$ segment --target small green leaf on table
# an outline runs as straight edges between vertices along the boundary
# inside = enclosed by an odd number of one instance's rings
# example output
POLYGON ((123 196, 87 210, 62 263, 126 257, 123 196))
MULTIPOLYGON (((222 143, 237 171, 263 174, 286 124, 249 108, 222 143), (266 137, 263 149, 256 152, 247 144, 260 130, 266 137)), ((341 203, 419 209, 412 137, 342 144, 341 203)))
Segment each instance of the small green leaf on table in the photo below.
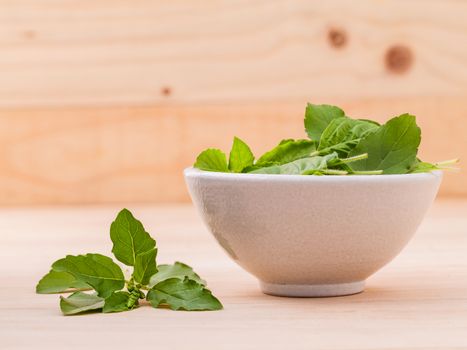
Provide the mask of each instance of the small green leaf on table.
POLYGON ((123 273, 119 266, 113 262, 111 258, 98 254, 88 254, 75 256, 69 255, 53 263, 52 268, 55 271, 62 272, 66 272, 74 276, 76 279, 89 285, 97 292, 99 297, 106 298, 114 291, 122 289, 125 285, 125 281, 123 273))
POLYGON ((187 277, 185 279, 173 278, 162 281, 151 288, 147 295, 147 299, 153 307, 158 307, 162 305, 166 305, 173 310, 217 310, 222 309, 222 305, 218 299, 206 288, 201 284, 187 277))
POLYGON ((136 300, 134 305, 128 305, 131 297, 130 293, 123 291, 115 292, 105 299, 105 303, 102 311, 105 313, 121 312, 130 310, 133 307, 138 305, 136 300))
POLYGON ((148 298, 152 305, 168 304, 175 310, 179 309, 188 310, 216 310, 223 307, 205 286, 205 282, 196 274, 190 266, 177 262, 172 265, 161 265, 159 273, 156 261, 157 252, 156 243, 145 230, 141 222, 134 218, 130 211, 123 209, 112 224, 110 232, 115 256, 122 262, 134 268, 131 275, 127 281, 120 267, 110 258, 100 254, 70 255, 53 263, 51 271, 40 280, 36 287, 36 292, 44 294, 76 291, 68 297, 60 297, 60 306, 63 313, 69 315, 95 310, 106 313, 127 311, 139 306, 139 299, 146 299, 145 290, 151 290, 148 298), (81 291, 93 289, 97 292, 90 295, 81 291))
POLYGON ((136 219, 128 209, 122 209, 119 213, 111 225, 110 234, 113 245, 112 251, 117 259, 126 265, 131 266, 135 265, 136 256, 139 254, 145 253, 155 248, 156 244, 155 240, 145 231, 144 227, 140 221, 136 219))
POLYGON ((144 285, 148 284, 150 277, 156 274, 158 270, 156 266, 156 262, 157 248, 154 248, 144 253, 141 253, 136 256, 134 271, 132 275, 135 281, 139 283, 144 285))
POLYGON ((93 294, 89 294, 81 292, 76 292, 65 298, 60 296, 60 306, 61 310, 64 315, 72 315, 84 312, 99 310, 103 308, 105 302, 103 298, 93 294))
POLYGON ((87 284, 77 279, 71 274, 66 272, 61 272, 52 270, 42 278, 38 283, 36 287, 36 293, 43 294, 51 294, 56 293, 69 292, 79 290, 89 290, 92 288, 87 284))
POLYGON ((206 281, 200 278, 200 276, 194 272, 193 268, 183 263, 179 262, 175 262, 174 264, 165 264, 157 266, 158 272, 150 278, 149 287, 152 287, 162 281, 172 278, 178 278, 182 280, 186 277, 197 282, 202 285, 206 285, 206 281))

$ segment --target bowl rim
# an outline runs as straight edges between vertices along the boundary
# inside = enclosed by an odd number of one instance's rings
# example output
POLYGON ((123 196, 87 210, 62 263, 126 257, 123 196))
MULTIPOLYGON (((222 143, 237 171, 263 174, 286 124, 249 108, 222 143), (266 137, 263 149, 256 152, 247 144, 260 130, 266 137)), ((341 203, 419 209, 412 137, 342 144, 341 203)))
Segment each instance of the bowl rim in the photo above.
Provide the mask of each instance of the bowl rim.
POLYGON ((213 179, 236 180, 265 181, 294 182, 375 182, 388 181, 419 180, 438 179, 442 178, 443 171, 437 170, 431 172, 404 174, 391 174, 369 175, 339 175, 311 176, 293 174, 262 174, 240 173, 231 173, 207 171, 191 167, 186 167, 183 172, 185 178, 200 178, 213 179))

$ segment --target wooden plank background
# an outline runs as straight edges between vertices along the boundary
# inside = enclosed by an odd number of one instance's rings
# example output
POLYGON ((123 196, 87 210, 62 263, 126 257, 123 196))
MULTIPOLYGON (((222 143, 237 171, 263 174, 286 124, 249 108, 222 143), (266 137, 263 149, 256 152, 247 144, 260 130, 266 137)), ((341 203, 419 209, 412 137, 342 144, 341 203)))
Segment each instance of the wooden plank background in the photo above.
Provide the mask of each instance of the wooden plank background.
MULTIPOLYGON (((282 138, 304 136, 302 121, 306 101, 343 105, 349 115, 375 118, 380 121, 405 111, 416 114, 423 130, 422 156, 431 161, 467 156, 467 1, 443 1, 292 1, 173 1, 85 0, 0 0, 0 205, 124 202, 171 202, 188 200, 181 173, 183 168, 190 165, 199 151, 211 145, 228 150, 234 134, 244 138, 258 154, 282 138)), ((443 195, 467 195, 467 178, 460 172, 446 175, 442 190, 443 195)))

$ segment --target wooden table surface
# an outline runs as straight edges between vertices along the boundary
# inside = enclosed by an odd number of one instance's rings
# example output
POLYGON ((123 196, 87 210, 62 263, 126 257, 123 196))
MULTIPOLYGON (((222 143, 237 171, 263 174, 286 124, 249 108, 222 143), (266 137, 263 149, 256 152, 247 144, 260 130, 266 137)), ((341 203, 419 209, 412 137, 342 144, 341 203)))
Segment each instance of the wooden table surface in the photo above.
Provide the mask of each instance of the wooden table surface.
POLYGON ((209 283, 210 288, 223 302, 225 310, 217 312, 177 312, 145 306, 131 312, 115 314, 92 314, 70 317, 61 316, 57 295, 35 295, 35 283, 48 271, 50 263, 68 253, 98 252, 110 254, 111 244, 108 235, 109 225, 119 207, 80 207, 31 209, 17 208, 0 210, 0 349, 135 349, 142 347, 165 350, 170 349, 445 349, 467 349, 467 201, 455 200, 436 201, 414 238, 400 256, 368 280, 365 292, 354 296, 311 299, 297 299, 266 296, 260 292, 256 280, 233 263, 210 236, 191 206, 130 207, 157 240, 159 248, 159 262, 171 262, 177 259, 192 265, 209 283))

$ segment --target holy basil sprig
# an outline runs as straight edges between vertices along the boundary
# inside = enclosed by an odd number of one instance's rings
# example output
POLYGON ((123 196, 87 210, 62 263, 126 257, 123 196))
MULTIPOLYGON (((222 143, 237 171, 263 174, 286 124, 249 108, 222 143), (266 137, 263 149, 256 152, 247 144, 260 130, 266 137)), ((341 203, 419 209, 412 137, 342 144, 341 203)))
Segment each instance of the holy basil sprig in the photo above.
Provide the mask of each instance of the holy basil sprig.
POLYGON ((207 149, 197 157, 194 167, 202 170, 220 172, 271 174, 332 175, 368 175, 417 173, 450 168, 459 161, 456 159, 432 164, 420 160, 417 155, 421 139, 421 132, 414 115, 404 114, 391 119, 383 125, 369 119, 354 119, 346 116, 344 111, 337 106, 308 104, 305 113, 304 126, 309 139, 301 140, 287 139, 282 141, 275 147, 261 156, 256 160, 249 146, 243 141, 235 136, 229 158, 219 149, 207 149))
POLYGON ((157 265, 156 261, 157 251, 156 242, 145 230, 141 222, 135 218, 129 210, 123 208, 112 223, 110 229, 110 236, 113 243, 112 253, 121 263, 134 268, 130 277, 126 278, 121 268, 111 258, 100 254, 70 255, 53 263, 50 272, 43 277, 36 286, 36 292, 40 294, 63 293, 73 293, 67 297, 60 296, 60 308, 65 315, 72 315, 84 312, 99 311, 106 313, 127 311, 138 307, 140 299, 145 299, 154 307, 166 306, 174 310, 217 310, 222 309, 222 304, 206 287, 206 282, 199 277, 190 266, 179 262, 172 264, 157 265))

